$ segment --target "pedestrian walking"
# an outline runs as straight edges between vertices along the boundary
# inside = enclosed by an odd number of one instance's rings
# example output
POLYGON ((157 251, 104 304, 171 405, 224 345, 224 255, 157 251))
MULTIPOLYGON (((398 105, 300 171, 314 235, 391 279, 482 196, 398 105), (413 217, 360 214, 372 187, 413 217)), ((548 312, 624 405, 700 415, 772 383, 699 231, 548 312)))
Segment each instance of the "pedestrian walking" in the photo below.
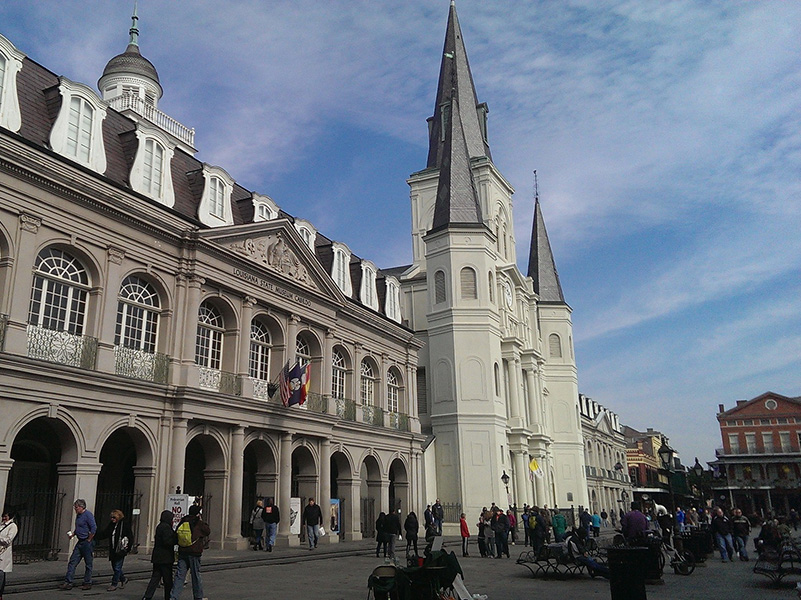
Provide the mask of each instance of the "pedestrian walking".
POLYGON ((750 533, 751 527, 749 520, 743 514, 739 508, 734 510, 734 515, 732 519, 732 531, 734 548, 737 552, 741 561, 749 561, 747 549, 747 544, 750 533))
POLYGON ((601 523, 603 527, 609 527, 609 515, 604 508, 601 512, 600 515, 601 519, 601 523))
POLYGON ((477 541, 480 555, 483 559, 489 556, 487 544, 487 532, 489 528, 482 515, 478 521, 477 526, 478 532, 477 541))
POLYGON ((530 535, 535 556, 539 556, 540 553, 545 544, 547 523, 539 508, 535 506, 532 509, 532 513, 529 522, 531 530, 530 535))
POLYGON ((201 571, 201 559, 205 544, 205 538, 209 537, 211 532, 209 525, 202 520, 200 506, 192 505, 189 509, 188 515, 182 518, 176 531, 178 544, 178 562, 171 592, 170 600, 178 600, 183 590, 187 573, 191 573, 193 598, 198 599, 204 598, 203 585, 201 571))
POLYGON ((275 505, 272 498, 267 498, 262 512, 262 516, 265 526, 265 534, 264 532, 266 552, 272 552, 276 539, 277 528, 280 521, 280 514, 279 507, 275 505))
POLYGON ((567 526, 566 517, 560 511, 555 511, 551 519, 551 523, 554 535, 554 542, 562 542, 565 537, 567 526))
POLYGON ((596 509, 591 516, 591 524, 593 536, 594 538, 598 538, 600 534, 600 531, 602 520, 596 509))
POLYGON ((511 542, 512 545, 516 545, 517 537, 517 528, 516 530, 517 520, 513 511, 510 509, 506 511, 506 515, 509 522, 510 532, 510 536, 511 540, 507 539, 507 543, 511 542))
POLYGON ((318 546, 319 528, 323 523, 323 517, 320 507, 315 502, 313 498, 309 498, 307 506, 304 509, 302 520, 306 527, 309 546, 309 551, 314 549, 318 546))
POLYGON ((649 524, 647 518, 641 511, 641 503, 636 501, 631 503, 631 510, 621 518, 621 524, 622 534, 626 540, 631 545, 635 545, 641 541, 644 537, 649 528, 649 524))
POLYGON ((589 537, 591 533, 592 525, 592 517, 588 510, 584 509, 579 518, 580 524, 587 534, 587 537, 589 537))
POLYGON ((2 523, 0 523, 0 600, 2 600, 7 578, 7 573, 11 573, 13 569, 13 541, 18 532, 18 527, 13 520, 9 511, 4 511, 2 515, 2 523))
POLYGON ((524 545, 529 547, 530 543, 529 521, 530 515, 530 507, 524 505, 523 513, 521 516, 522 525, 524 533, 524 545))
POLYGON ((731 521, 724 513, 722 509, 718 506, 712 519, 711 528, 713 533, 720 553, 722 562, 733 562, 734 549, 732 537, 732 526, 731 521))
POLYGON ((432 513, 435 524, 437 528, 437 535, 442 535, 442 527, 444 519, 444 508, 441 503, 438 497, 436 501, 432 508, 432 513))
POLYGON ((263 517, 264 505, 262 500, 258 500, 251 513, 249 520, 253 534, 253 543, 252 550, 257 551, 262 549, 262 537, 264 532, 265 524, 263 517))
POLYGON ((112 568, 112 580, 106 591, 115 591, 117 587, 124 588, 127 580, 123 572, 124 559, 133 547, 133 535, 132 530, 122 511, 117 509, 110 512, 110 521, 104 530, 98 531, 95 540, 109 539, 109 558, 112 568))
POLYGON ((387 531, 387 514, 381 511, 375 523, 376 539, 376 557, 379 558, 379 552, 383 550, 383 556, 387 558, 389 537, 387 531))
POLYGON ((71 554, 63 583, 58 588, 62 590, 70 590, 73 586, 73 580, 76 569, 81 560, 84 560, 85 568, 82 589, 87 590, 91 589, 93 564, 93 540, 97 532, 97 525, 93 514, 87 510, 85 500, 77 499, 73 505, 76 516, 74 529, 67 534, 70 539, 77 538, 77 542, 71 554))
POLYGON ((510 558, 509 548, 507 540, 508 540, 509 523, 508 519, 502 510, 498 508, 493 517, 491 523, 491 527, 495 535, 496 558, 500 559, 505 554, 507 558, 510 558))
POLYGON ((386 527, 388 538, 388 554, 390 558, 395 558, 395 548, 397 539, 401 536, 401 526, 399 514, 400 509, 397 510, 399 511, 388 514, 386 520, 386 527))
POLYGON ((169 600, 172 591, 173 577, 172 571, 175 558, 174 547, 177 543, 177 537, 172 527, 173 515, 171 511, 165 510, 161 512, 159 524, 156 526, 153 549, 151 553, 152 574, 142 600, 152 600, 160 581, 164 589, 164 599, 169 600))
POLYGON ((419 521, 414 511, 412 511, 408 514, 404 524, 405 535, 407 543, 406 550, 407 557, 409 555, 412 545, 414 549, 414 556, 419 556, 418 548, 419 526, 419 521))
POLYGON ((468 550, 468 546, 470 534, 469 532, 469 528, 466 521, 466 514, 461 512, 460 519, 460 532, 462 543, 462 557, 469 557, 468 550))

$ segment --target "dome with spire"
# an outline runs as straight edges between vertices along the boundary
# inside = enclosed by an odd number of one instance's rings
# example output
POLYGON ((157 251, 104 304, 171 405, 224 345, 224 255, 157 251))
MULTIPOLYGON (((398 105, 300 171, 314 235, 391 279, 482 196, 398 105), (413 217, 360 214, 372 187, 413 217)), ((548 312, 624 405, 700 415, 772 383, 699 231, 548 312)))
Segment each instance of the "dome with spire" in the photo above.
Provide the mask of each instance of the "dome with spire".
POLYGON ((108 62, 104 70, 101 78, 114 74, 124 74, 137 75, 148 78, 160 85, 158 74, 153 64, 147 59, 141 55, 137 44, 129 44, 125 52, 114 57, 108 62))

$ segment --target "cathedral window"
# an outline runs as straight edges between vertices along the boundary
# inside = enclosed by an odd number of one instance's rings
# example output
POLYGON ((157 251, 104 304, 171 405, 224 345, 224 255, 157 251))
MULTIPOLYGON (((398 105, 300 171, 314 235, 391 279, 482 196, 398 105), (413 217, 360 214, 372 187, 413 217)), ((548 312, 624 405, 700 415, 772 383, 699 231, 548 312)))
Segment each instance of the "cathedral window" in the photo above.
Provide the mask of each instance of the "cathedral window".
POLYGON ((0 126, 15 132, 19 131, 21 124, 21 115, 16 82, 17 74, 22 68, 22 61, 24 54, 20 53, 6 38, 0 35, 0 126))
POLYGON ((62 98, 61 108, 50 134, 50 143, 53 150, 102 174, 106 171, 106 160, 102 129, 102 124, 106 115, 106 105, 88 86, 70 81, 62 77, 60 81, 59 91, 62 98))
POLYGON ((29 324, 36 327, 65 332, 74 335, 83 335, 85 325, 89 282, 87 272, 76 258, 67 253, 55 248, 49 248, 40 252, 35 261, 33 287, 29 315, 29 324))
POLYGON ((265 324, 258 320, 253 320, 251 324, 250 339, 249 374, 251 378, 267 381, 270 379, 270 370, 271 340, 270 332, 265 324))
POLYGON ((466 267, 460 271, 460 277, 461 299, 466 300, 473 300, 477 299, 477 290, 476 273, 472 268, 466 267))
POLYGON ((442 303, 446 301, 446 292, 445 275, 443 271, 437 271, 434 276, 435 298, 435 304, 442 303))
POLYGON ((195 363, 202 367, 219 370, 222 363, 222 348, 224 328, 224 323, 222 315, 214 305, 206 301, 201 304, 198 313, 198 322, 196 338, 196 352, 195 363))
POLYGON ((553 333, 549 335, 549 353, 550 357, 555 358, 562 358, 563 355, 562 350, 561 340, 558 334, 553 333))
POLYGON ((345 399, 346 366, 345 359, 341 351, 335 349, 332 353, 332 397, 339 399, 345 399))
POLYGON ((115 335, 115 345, 135 350, 139 350, 149 353, 155 353, 156 347, 160 305, 158 295, 154 287, 146 281, 136 276, 128 276, 122 283, 120 290, 115 335))

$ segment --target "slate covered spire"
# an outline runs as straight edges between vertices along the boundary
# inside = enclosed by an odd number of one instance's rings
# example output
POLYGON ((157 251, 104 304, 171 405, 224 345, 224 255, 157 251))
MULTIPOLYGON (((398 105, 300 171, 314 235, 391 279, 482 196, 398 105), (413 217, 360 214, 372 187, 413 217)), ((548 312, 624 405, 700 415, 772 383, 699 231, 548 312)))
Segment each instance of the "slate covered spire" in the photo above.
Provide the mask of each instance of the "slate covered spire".
POLYGON ((450 7, 438 85, 434 114, 429 120, 429 129, 430 141, 427 168, 438 168, 442 165, 445 137, 442 132, 447 128, 447 123, 443 123, 443 112, 450 106, 452 97, 457 97, 462 114, 465 141, 470 159, 484 156, 491 158, 489 146, 486 140, 486 104, 478 105, 476 93, 454 2, 452 1, 450 7))
POLYGON ((527 276, 533 279, 534 290, 543 302, 565 303, 565 301, 543 218, 539 199, 536 198, 527 276))
POLYGON ((458 98, 454 95, 449 104, 443 112, 446 125, 432 229, 435 230, 453 224, 483 224, 482 214, 472 174, 463 122, 458 98))

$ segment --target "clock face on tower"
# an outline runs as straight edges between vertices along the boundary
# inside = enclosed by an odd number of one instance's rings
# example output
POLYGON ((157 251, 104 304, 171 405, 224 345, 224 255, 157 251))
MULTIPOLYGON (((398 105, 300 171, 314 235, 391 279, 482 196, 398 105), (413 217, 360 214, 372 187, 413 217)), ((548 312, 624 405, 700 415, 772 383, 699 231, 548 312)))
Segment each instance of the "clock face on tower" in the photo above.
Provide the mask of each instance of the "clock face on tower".
POLYGON ((505 300, 508 308, 512 309, 513 303, 513 295, 510 283, 506 280, 503 285, 503 291, 505 300))

